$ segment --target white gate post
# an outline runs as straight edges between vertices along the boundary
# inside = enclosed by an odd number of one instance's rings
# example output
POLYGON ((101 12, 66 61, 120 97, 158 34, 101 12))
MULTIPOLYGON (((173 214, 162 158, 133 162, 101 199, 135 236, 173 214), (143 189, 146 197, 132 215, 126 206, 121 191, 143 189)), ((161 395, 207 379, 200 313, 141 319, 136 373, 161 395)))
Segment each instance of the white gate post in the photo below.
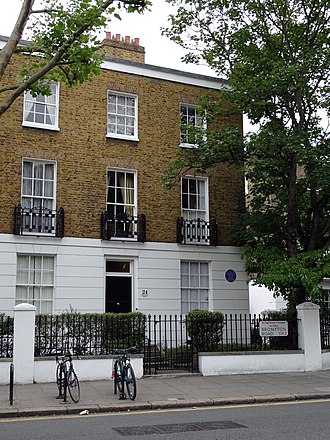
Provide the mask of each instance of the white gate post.
POLYGON ((321 344, 320 335, 320 324, 319 311, 320 307, 317 305, 309 302, 305 302, 297 306, 298 328, 298 343, 300 349, 304 350, 305 366, 305 371, 311 371, 322 370, 321 344))
POLYGON ((34 375, 34 348, 35 326, 35 318, 36 306, 27 303, 23 303, 14 307, 14 336, 13 359, 15 375, 15 383, 27 384, 28 383, 33 383, 34 375))

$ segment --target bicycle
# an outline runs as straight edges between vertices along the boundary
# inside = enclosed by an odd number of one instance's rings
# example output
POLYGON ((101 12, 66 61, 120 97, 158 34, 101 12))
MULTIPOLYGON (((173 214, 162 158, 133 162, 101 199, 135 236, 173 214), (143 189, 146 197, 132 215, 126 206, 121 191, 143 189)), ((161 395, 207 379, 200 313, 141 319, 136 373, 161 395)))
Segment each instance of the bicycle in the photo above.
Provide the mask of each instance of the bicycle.
POLYGON ((135 346, 127 349, 117 349, 113 350, 113 353, 121 353, 113 360, 112 377, 114 380, 114 394, 119 393, 119 399, 122 400, 126 399, 126 395, 124 389, 126 383, 127 394, 130 399, 133 400, 136 398, 137 390, 136 380, 134 371, 130 361, 129 353, 135 350, 135 346))
POLYGON ((74 403, 78 403, 80 399, 80 387, 78 378, 74 370, 71 353, 69 351, 64 354, 56 355, 56 361, 57 365, 56 370, 56 380, 59 392, 58 399, 63 398, 64 402, 68 401, 67 400, 66 395, 68 389, 71 398, 74 403))

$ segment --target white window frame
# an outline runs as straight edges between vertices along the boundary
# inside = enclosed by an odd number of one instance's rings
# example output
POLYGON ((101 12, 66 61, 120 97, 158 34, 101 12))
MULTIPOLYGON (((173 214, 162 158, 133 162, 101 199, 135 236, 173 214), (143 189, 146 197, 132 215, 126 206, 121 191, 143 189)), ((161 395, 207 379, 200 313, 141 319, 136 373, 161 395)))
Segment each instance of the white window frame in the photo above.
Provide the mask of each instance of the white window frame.
POLYGON ((59 131, 59 104, 60 84, 59 82, 51 81, 50 86, 53 91, 52 95, 46 96, 39 94, 37 96, 33 97, 29 91, 24 92, 23 115, 23 120, 22 125, 27 127, 31 127, 59 131), (43 122, 31 121, 27 120, 29 115, 33 115, 36 117, 38 114, 44 117, 49 116, 49 110, 52 110, 53 121, 51 123, 43 122), (41 110, 42 108, 45 110, 42 112, 38 112, 35 110, 41 110))
MULTIPOLYGON (((112 214, 110 207, 113 206, 113 216, 118 218, 118 214, 123 214, 120 209, 118 213, 118 207, 122 207, 124 208, 123 212, 133 217, 137 216, 137 170, 119 168, 111 167, 107 167, 106 184, 106 209, 108 213, 112 214), (131 202, 127 200, 129 190, 132 188, 126 186, 127 178, 128 173, 133 175, 133 199, 131 202), (118 203, 117 198, 117 192, 120 188, 125 191, 125 199, 122 203, 118 203), (125 182, 123 182, 122 186, 117 186, 117 179, 119 173, 125 173, 125 182), (115 181, 114 185, 110 185, 109 177, 109 173, 114 173, 115 177, 115 181), (113 188, 114 194, 114 201, 111 200, 111 196, 109 192, 111 188, 113 188), (127 209, 132 212, 127 212, 126 209, 127 209)), ((123 240, 123 238, 136 241, 137 238, 121 237, 113 237, 112 239, 117 240, 123 240)))
MULTIPOLYGON (((33 211, 38 211, 41 206, 41 208, 55 212, 56 208, 56 178, 57 172, 56 161, 49 161, 41 159, 30 158, 24 157, 22 161, 21 190, 21 205, 24 212, 31 209, 31 216, 24 215, 24 222, 30 222, 31 224, 36 221, 33 217, 33 211), (53 179, 46 178, 46 166, 50 164, 53 168, 53 179), (32 175, 28 176, 24 174, 25 164, 32 163, 32 175), (38 176, 37 171, 37 167, 42 167, 42 177, 38 176), (50 194, 46 194, 50 187, 52 189, 50 194), (39 183, 39 194, 36 189, 39 183), (24 201, 30 199, 30 204, 24 201), (26 189, 30 190, 28 193, 26 189)), ((51 218, 47 217, 38 217, 37 221, 41 222, 42 229, 47 228, 46 222, 51 222, 52 235, 56 235, 56 216, 51 218)), ((37 232, 31 232, 40 235, 43 233, 37 232)), ((49 235, 49 232, 45 232, 44 235, 49 235)))
POLYGON ((108 89, 107 96, 107 132, 106 137, 113 138, 130 140, 134 141, 138 141, 138 96, 134 94, 131 94, 109 90, 108 89), (127 104, 128 99, 134 99, 134 108, 133 114, 128 114, 128 110, 129 106, 127 104), (120 98, 124 99, 125 103, 126 104, 121 106, 124 107, 124 112, 120 113, 118 109, 118 101, 120 98), (115 103, 116 111, 110 111, 110 107, 112 103, 110 101, 110 96, 114 96, 116 101, 115 103), (110 118, 114 118, 113 124, 115 128, 115 132, 111 132, 109 128, 110 124, 110 118), (133 128, 133 134, 127 134, 126 129, 129 127, 133 128), (120 125, 125 128, 125 133, 120 133, 118 129, 120 125), (127 125, 127 121, 130 119, 134 123, 131 125, 127 125), (123 124, 119 124, 118 122, 121 117, 123 124))
POLYGON ((209 310, 210 282, 210 264, 206 261, 188 261, 182 260, 180 263, 181 289, 181 313, 186 314, 193 310, 209 310))
POLYGON ((17 265, 16 284, 15 303, 18 304, 25 302, 35 305, 37 313, 53 313, 55 292, 55 277, 56 259, 54 255, 48 255, 42 254, 38 255, 32 254, 17 254, 17 265), (52 260, 53 263, 51 268, 45 268, 45 259, 52 260), (20 258, 21 261, 25 260, 26 265, 20 264, 20 258))
POLYGON ((189 137, 189 125, 195 128, 206 130, 207 126, 206 119, 198 114, 198 108, 196 105, 184 103, 180 103, 180 147, 185 148, 196 148, 198 145, 194 142, 187 142, 184 138, 189 137), (193 115, 189 114, 189 113, 193 112, 193 115), (183 109, 185 110, 183 113, 183 109))
POLYGON ((186 220, 192 220, 198 218, 205 221, 209 221, 209 211, 208 188, 208 178, 204 177, 182 176, 181 181, 181 205, 182 217, 186 220), (197 187, 195 193, 190 192, 189 181, 195 181, 197 187), (191 208, 191 197, 195 196, 197 204, 195 208, 191 208), (188 191, 183 193, 184 180, 188 180, 188 191), (204 190, 204 194, 202 194, 198 187, 198 183, 203 184, 204 190), (188 201, 188 206, 184 208, 184 193, 188 201), (204 208, 202 202, 204 199, 204 208), (203 215, 198 215, 199 213, 203 213, 203 215), (196 215, 193 214, 196 213, 196 215))

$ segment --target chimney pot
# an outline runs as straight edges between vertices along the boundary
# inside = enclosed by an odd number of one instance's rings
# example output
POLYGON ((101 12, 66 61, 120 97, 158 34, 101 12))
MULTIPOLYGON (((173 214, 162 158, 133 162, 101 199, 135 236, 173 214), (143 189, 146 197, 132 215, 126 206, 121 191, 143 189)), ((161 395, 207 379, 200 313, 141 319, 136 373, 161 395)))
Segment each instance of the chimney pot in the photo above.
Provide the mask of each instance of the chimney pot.
POLYGON ((130 36, 125 36, 125 43, 130 43, 130 36))
POLYGON ((134 45, 139 45, 139 38, 135 38, 134 41, 134 45))
POLYGON ((111 39, 111 32, 106 32, 106 39, 109 40, 111 39))
POLYGON ((116 41, 120 41, 121 35, 120 34, 116 34, 115 37, 116 41))

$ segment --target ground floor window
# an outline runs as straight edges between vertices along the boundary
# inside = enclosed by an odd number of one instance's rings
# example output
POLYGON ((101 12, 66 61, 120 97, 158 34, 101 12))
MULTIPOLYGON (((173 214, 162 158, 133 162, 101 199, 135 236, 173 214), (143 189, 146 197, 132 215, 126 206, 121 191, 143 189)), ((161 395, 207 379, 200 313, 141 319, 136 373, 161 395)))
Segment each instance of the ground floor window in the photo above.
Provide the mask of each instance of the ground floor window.
POLYGON ((54 276, 55 260, 54 256, 36 255, 17 255, 17 270, 16 293, 16 304, 26 302, 35 305, 37 313, 52 313, 53 309, 54 287, 54 276))
POLYGON ((209 310, 209 264, 205 262, 197 262, 181 261, 181 313, 185 314, 192 310, 209 310))

